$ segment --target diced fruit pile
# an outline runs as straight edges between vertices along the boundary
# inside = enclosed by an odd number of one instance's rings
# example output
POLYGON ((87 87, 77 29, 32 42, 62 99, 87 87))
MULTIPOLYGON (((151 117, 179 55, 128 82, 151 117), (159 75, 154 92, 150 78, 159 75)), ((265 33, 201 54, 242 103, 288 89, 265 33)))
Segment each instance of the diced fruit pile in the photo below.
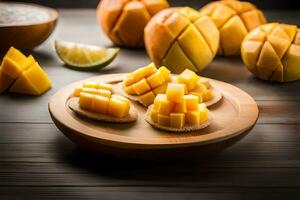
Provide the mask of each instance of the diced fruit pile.
POLYGON ((16 93, 20 93, 34 95, 40 95, 42 94, 51 88, 51 82, 43 70, 31 55, 28 58, 15 48, 11 47, 3 58, 0 69, 0 93, 1 93, 9 89, 10 92, 16 93))
POLYGON ((205 6, 200 10, 200 14, 209 16, 214 22, 218 28, 220 32, 220 41, 219 54, 228 56, 231 55, 240 55, 240 47, 242 42, 244 38, 250 31, 259 26, 266 23, 266 20, 264 16, 263 12, 256 8, 252 3, 243 1, 215 1, 210 3, 205 6))
POLYGON ((91 82, 87 82, 81 86, 76 88, 74 92, 74 96, 79 97, 79 106, 83 109, 96 113, 108 115, 113 117, 120 118, 126 117, 129 113, 130 107, 130 101, 126 98, 122 96, 112 94, 112 85, 103 83, 91 82))
POLYGON ((176 80, 176 82, 180 84, 184 84, 185 94, 189 94, 193 95, 198 96, 199 100, 199 103, 204 102, 206 102, 212 100, 214 97, 212 90, 210 89, 211 87, 209 81, 202 81, 200 76, 199 76, 194 72, 190 70, 187 69, 179 75, 176 80))
POLYGON ((297 26, 291 25, 274 23, 270 23, 259 27, 255 29, 247 35, 245 39, 242 44, 242 48, 241 48, 243 60, 249 71, 250 71, 258 77, 264 80, 276 81, 281 82, 292 81, 296 80, 300 78, 300 31, 297 26))
POLYGON ((199 100, 198 96, 192 95, 185 95, 185 89, 183 84, 170 83, 167 88, 166 94, 158 94, 155 99, 154 104, 150 111, 150 116, 153 122, 158 124, 162 126, 180 129, 186 126, 196 126, 208 121, 209 114, 205 104, 199 104, 199 100))
POLYGON ((168 83, 171 82, 171 76, 170 72, 167 68, 163 67, 162 67, 157 70, 157 68, 153 65, 155 64, 149 64, 151 65, 141 68, 140 68, 130 74, 125 78, 123 82, 124 86, 124 92, 130 95, 135 95, 139 97, 141 103, 145 106, 149 106, 149 105, 153 104, 155 98, 157 94, 162 94, 166 91, 168 83))

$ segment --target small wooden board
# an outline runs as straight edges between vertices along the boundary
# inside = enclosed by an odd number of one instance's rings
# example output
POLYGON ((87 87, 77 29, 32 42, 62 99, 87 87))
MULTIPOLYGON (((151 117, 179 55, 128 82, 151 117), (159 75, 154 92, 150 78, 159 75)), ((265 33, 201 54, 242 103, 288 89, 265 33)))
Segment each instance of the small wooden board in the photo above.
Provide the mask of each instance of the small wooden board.
POLYGON ((206 154, 208 153, 202 150, 208 148, 221 150, 240 139, 245 132, 253 127, 257 120, 259 112, 256 102, 246 93, 238 88, 227 83, 211 79, 208 79, 211 83, 213 87, 217 88, 223 93, 223 99, 215 105, 209 108, 213 119, 211 123, 207 128, 197 131, 186 133, 178 133, 163 131, 154 128, 145 121, 146 108, 135 102, 132 102, 138 113, 139 117, 136 122, 127 124, 116 124, 104 123, 82 117, 76 114, 66 105, 73 92, 75 87, 87 81, 99 81, 109 83, 119 83, 127 74, 112 74, 98 76, 74 83, 58 91, 52 98, 49 103, 49 111, 52 118, 57 127, 68 137, 77 144, 95 151, 111 154, 118 156, 126 156, 142 158, 158 158, 167 156, 176 157, 187 157, 188 152, 192 151, 191 155, 195 156, 195 148, 206 154))

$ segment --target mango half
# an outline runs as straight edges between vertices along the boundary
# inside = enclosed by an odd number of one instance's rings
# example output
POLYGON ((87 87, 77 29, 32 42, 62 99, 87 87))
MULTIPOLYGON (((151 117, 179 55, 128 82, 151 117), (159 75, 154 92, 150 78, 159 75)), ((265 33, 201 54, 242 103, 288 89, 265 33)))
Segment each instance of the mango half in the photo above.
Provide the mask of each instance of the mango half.
POLYGON ((176 8, 171 8, 161 11, 151 19, 145 28, 144 38, 145 40, 145 44, 148 54, 156 66, 166 66, 174 73, 180 73, 186 69, 189 69, 196 72, 204 69, 214 58, 217 52, 219 44, 219 32, 216 26, 210 18, 206 16, 202 16, 195 10, 189 7, 178 7, 176 8))
POLYGON ((138 1, 134 0, 101 0, 98 6, 97 11, 97 16, 98 20, 104 31, 114 44, 118 46, 131 47, 144 47, 143 34, 144 28, 152 16, 162 9, 169 7, 168 1, 164 0, 142 0, 138 1))
POLYGON ((200 14, 208 16, 214 21, 220 32, 220 42, 219 55, 231 56, 232 55, 240 55, 240 46, 244 38, 250 31, 259 26, 266 23, 266 20, 262 11, 258 10, 254 5, 248 2, 238 1, 217 1, 208 4, 200 10, 200 14))
POLYGON ((248 34, 244 40, 242 44, 241 50, 242 58, 248 70, 261 79, 270 81, 283 82, 293 81, 299 79, 300 79, 300 31, 295 25, 291 25, 275 23, 268 23, 270 24, 263 25, 255 29, 248 34))

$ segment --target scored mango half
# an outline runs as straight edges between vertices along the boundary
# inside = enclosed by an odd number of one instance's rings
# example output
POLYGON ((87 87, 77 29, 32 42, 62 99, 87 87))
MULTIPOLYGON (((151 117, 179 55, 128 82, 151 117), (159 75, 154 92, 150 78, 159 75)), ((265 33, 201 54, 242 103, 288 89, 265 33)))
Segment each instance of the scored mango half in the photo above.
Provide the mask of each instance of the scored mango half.
POLYGON ((243 40, 248 33, 255 28, 261 25, 266 23, 266 19, 262 11, 258 9, 252 4, 250 2, 238 1, 218 1, 207 4, 200 10, 200 14, 203 15, 208 16, 214 21, 220 32, 220 45, 218 53, 221 55, 229 56, 234 55, 240 55, 240 47, 243 40))
POLYGON ((244 40, 242 44, 241 50, 242 58, 248 70, 261 79, 271 81, 281 82, 285 82, 292 81, 300 79, 300 30, 294 25, 283 24, 277 23, 268 23, 270 24, 263 25, 255 29, 248 34, 244 40))
POLYGON ((189 7, 181 7, 177 8, 169 8, 162 11, 155 15, 150 21, 145 28, 144 34, 145 44, 148 54, 156 66, 166 66, 174 73, 180 73, 186 69, 189 69, 196 72, 202 70, 212 61, 216 54, 219 46, 219 32, 215 24, 209 17, 200 15, 199 12, 189 7))
POLYGON ((97 12, 97 18, 103 29, 103 30, 112 41, 115 45, 119 46, 132 47, 140 47, 144 46, 143 35, 144 28, 148 22, 156 13, 165 8, 169 7, 168 1, 164 0, 142 0, 138 1, 134 0, 101 0, 98 7, 97 12))

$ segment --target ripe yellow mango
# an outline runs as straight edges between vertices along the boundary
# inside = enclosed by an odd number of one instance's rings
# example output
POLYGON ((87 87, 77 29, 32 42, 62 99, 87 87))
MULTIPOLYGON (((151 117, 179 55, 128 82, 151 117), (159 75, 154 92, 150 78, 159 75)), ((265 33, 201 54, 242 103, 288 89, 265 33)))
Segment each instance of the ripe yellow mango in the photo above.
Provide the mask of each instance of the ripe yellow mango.
POLYGON ((198 106, 198 110, 200 114, 200 123, 202 123, 206 122, 209 118, 209 113, 207 108, 205 104, 199 104, 198 106))
POLYGON ((166 127, 170 126, 170 116, 168 115, 158 114, 158 123, 157 121, 158 124, 164 126, 168 126, 166 127))
POLYGON ((174 8, 166 9, 160 12, 152 18, 145 28, 144 35, 146 49, 151 59, 155 64, 157 66, 165 66, 175 73, 180 73, 186 69, 189 69, 193 71, 199 71, 204 69, 212 60, 216 54, 219 44, 219 32, 213 21, 208 16, 202 16, 194 9, 187 7, 182 7, 178 8, 174 8))
POLYGON ((92 100, 91 109, 92 112, 100 113, 102 114, 106 114, 108 110, 108 107, 110 100, 108 97, 101 96, 99 95, 95 95, 92 100))
POLYGON ((114 117, 116 117, 121 118, 126 116, 127 115, 128 115, 130 107, 130 103, 123 101, 118 98, 112 97, 109 102, 108 109, 108 114, 114 117))
POLYGON ((184 98, 186 102, 187 110, 189 111, 193 111, 198 110, 198 107, 199 97, 194 95, 185 95, 184 98))
POLYGON ((177 82, 181 84, 185 84, 187 88, 188 92, 189 91, 193 90, 196 86, 197 85, 197 81, 201 80, 200 79, 200 77, 194 72, 190 70, 187 69, 183 71, 177 78, 177 82))
POLYGON ((169 83, 166 92, 167 100, 172 102, 179 103, 183 101, 184 91, 184 85, 182 84, 169 83))
POLYGON ((185 116, 186 120, 186 123, 193 126, 193 125, 197 125, 200 124, 200 113, 197 109, 196 111, 188 111, 185 116))
POLYGON ((158 123, 158 116, 159 114, 157 110, 152 109, 151 112, 151 116, 150 116, 153 121, 153 122, 158 123))
POLYGON ((151 88, 146 80, 147 79, 143 79, 133 85, 133 88, 136 94, 139 95, 144 94, 149 91, 151 90, 151 88))
POLYGON ((200 14, 208 16, 212 19, 220 31, 220 45, 219 54, 227 56, 234 55, 240 55, 240 50, 241 44, 246 35, 252 30, 261 25, 267 23, 263 13, 259 10, 252 4, 248 2, 242 1, 216 1, 206 5, 200 10, 200 14))
POLYGON ((115 44, 119 46, 134 47, 143 47, 143 32, 144 28, 152 16, 153 16, 158 12, 163 9, 169 7, 168 1, 164 0, 157 0, 153 1, 147 0, 138 1, 132 0, 102 0, 99 4, 97 11, 98 20, 102 27, 104 31, 112 41, 115 44))
POLYGON ((146 79, 148 83, 151 88, 155 88, 161 86, 165 81, 163 74, 159 71, 157 71, 146 79))
POLYGON ((176 103, 174 108, 174 112, 177 113, 186 113, 187 111, 187 106, 186 99, 183 99, 180 103, 176 103))
POLYGON ((82 109, 91 110, 93 99, 94 99, 94 95, 93 94, 85 93, 82 92, 81 94, 80 92, 79 105, 82 109))
POLYGON ((34 95, 40 95, 42 94, 51 88, 51 82, 44 71, 43 70, 36 61, 29 69, 28 69, 21 74, 17 79, 10 89, 10 92, 27 94, 34 95))
POLYGON ((255 29, 247 35, 245 39, 242 44, 241 51, 243 61, 246 66, 253 74, 262 79, 265 80, 281 82, 293 81, 299 79, 300 79, 300 67, 299 69, 300 61, 300 45, 297 38, 299 38, 300 36, 296 26, 292 25, 275 23, 271 23, 259 27, 255 29))
POLYGON ((183 128, 185 125, 185 114, 183 113, 171 113, 170 116, 170 127, 175 128, 183 128))
POLYGON ((156 95, 159 94, 164 94, 166 91, 169 83, 167 82, 158 87, 153 89, 153 91, 156 95))
POLYGON ((146 107, 150 105, 154 102, 155 96, 155 94, 151 91, 145 94, 140 96, 140 100, 145 107, 146 105, 146 107))

